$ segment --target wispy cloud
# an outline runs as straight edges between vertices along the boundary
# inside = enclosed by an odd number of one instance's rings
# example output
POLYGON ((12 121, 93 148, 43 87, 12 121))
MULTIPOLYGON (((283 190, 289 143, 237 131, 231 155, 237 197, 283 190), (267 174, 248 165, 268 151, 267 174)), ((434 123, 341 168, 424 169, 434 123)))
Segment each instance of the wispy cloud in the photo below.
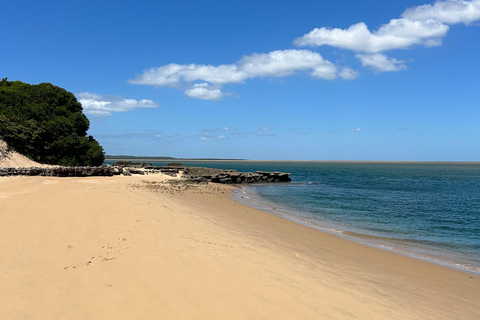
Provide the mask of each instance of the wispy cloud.
POLYGON ((258 128, 258 130, 257 130, 253 133, 257 136, 265 137, 266 136, 275 136, 275 134, 271 132, 273 128, 270 126, 266 126, 264 127, 258 128))
POLYGON ((291 130, 287 132, 287 134, 302 135, 308 134, 306 132, 300 131, 294 128, 292 129, 291 130))
POLYGON ((364 67, 370 67, 376 71, 380 72, 391 71, 397 71, 402 70, 407 68, 404 61, 398 60, 394 58, 390 58, 383 54, 375 53, 377 54, 357 54, 356 56, 364 67))
POLYGON ((139 142, 146 141, 150 144, 157 142, 161 142, 163 144, 169 144, 176 143, 183 140, 191 139, 193 137, 186 136, 179 133, 163 133, 157 130, 143 130, 139 132, 130 132, 114 134, 97 134, 94 136, 100 140, 109 141, 109 144, 117 144, 113 141, 122 141, 133 140, 139 142))
POLYGON ((348 131, 353 132, 359 133, 357 132, 361 132, 364 130, 361 128, 353 128, 348 131))
POLYGON ((237 133, 238 129, 231 127, 218 127, 220 128, 210 129, 199 129, 200 133, 198 136, 201 140, 206 140, 223 139, 228 138, 228 134, 230 134, 234 132, 237 133))
POLYGON ((112 112, 122 112, 134 110, 140 108, 156 108, 160 105, 151 100, 143 99, 142 100, 126 99, 121 96, 108 95, 104 96, 98 94, 86 92, 74 94, 82 105, 83 109, 86 114, 90 114, 94 116, 108 116, 112 114, 112 112))
POLYGON ((339 71, 338 75, 342 78, 346 80, 352 80, 357 78, 360 74, 359 72, 348 67, 344 67, 339 71))
POLYGON ((265 137, 277 136, 274 132, 275 128, 268 126, 264 126, 258 128, 254 130, 246 131, 248 130, 242 130, 232 127, 223 127, 211 129, 199 129, 199 133, 196 137, 202 140, 210 140, 230 138, 242 138, 250 136, 265 137))

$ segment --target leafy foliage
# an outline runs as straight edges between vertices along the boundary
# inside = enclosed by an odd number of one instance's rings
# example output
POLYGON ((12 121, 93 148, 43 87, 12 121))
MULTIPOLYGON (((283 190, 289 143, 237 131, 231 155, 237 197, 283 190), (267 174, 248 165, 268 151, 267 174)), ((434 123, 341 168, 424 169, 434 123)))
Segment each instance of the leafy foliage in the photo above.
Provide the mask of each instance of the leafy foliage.
POLYGON ((43 83, 36 85, 32 85, 18 81, 9 81, 5 78, 0 81, 0 137, 17 151, 38 162, 68 166, 82 165, 89 166, 101 165, 104 160, 104 150, 92 136, 87 136, 87 132, 90 122, 83 113, 82 107, 73 94, 64 89, 48 83, 43 83))

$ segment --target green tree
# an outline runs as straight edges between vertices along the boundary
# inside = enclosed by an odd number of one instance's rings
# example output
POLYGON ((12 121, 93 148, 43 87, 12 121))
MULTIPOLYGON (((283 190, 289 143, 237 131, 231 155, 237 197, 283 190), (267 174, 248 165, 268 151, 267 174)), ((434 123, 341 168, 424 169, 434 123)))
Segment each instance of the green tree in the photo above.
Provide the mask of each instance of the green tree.
POLYGON ((93 137, 86 134, 89 127, 89 121, 83 113, 82 105, 76 99, 74 95, 64 89, 48 83, 43 83, 36 85, 32 85, 18 81, 9 81, 5 78, 0 81, 0 137, 16 150, 33 160, 43 163, 69 166, 82 165, 94 166, 101 165, 104 160, 104 150, 93 137))

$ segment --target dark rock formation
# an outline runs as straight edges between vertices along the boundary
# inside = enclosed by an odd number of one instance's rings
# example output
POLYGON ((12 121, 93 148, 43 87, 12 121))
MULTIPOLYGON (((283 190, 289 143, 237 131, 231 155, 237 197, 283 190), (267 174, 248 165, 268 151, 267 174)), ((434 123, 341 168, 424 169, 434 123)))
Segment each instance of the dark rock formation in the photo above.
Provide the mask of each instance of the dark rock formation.
POLYGON ((289 173, 257 171, 256 173, 248 172, 239 172, 235 170, 227 170, 210 168, 196 167, 166 166, 161 167, 147 166, 143 168, 113 165, 111 166, 104 165, 99 167, 62 167, 58 166, 54 167, 12 167, 0 168, 0 177, 5 176, 40 176, 63 177, 112 176, 122 174, 128 176, 135 174, 142 175, 160 173, 175 176, 183 171, 182 177, 191 181, 202 182, 209 182, 231 184, 269 182, 287 182, 291 181, 289 173))
POLYGON ((124 175, 126 171, 127 172, 131 174, 135 174, 144 175, 145 173, 145 171, 134 167, 127 167, 129 168, 125 168, 123 169, 123 173, 124 175))
POLYGON ((180 163, 172 162, 174 163, 170 163, 166 165, 168 166, 178 167, 182 167, 184 166, 180 163))
POLYGON ((138 168, 142 168, 146 167, 146 163, 138 163, 130 161, 119 161, 112 165, 113 166, 120 167, 125 168, 123 167, 138 168))
POLYGON ((239 172, 235 170, 227 170, 207 168, 191 167, 186 167, 183 172, 183 177, 189 180, 196 181, 204 181, 217 183, 230 184, 252 183, 269 182, 287 182, 291 181, 289 173, 257 171, 256 173, 248 172, 239 172))
POLYGON ((108 166, 92 167, 59 167, 14 167, 0 168, 0 176, 40 176, 63 177, 76 177, 99 176, 111 176, 120 174, 122 172, 117 168, 108 166))
POLYGON ((263 177, 261 178, 266 178, 266 181, 271 182, 287 182, 291 181, 291 178, 289 177, 290 173, 286 173, 275 171, 277 172, 270 172, 260 171, 256 171, 256 173, 261 175, 263 177))
POLYGON ((179 172, 184 170, 185 169, 184 167, 176 166, 171 167, 169 166, 146 166, 144 171, 146 174, 155 173, 161 173, 175 177, 179 172))

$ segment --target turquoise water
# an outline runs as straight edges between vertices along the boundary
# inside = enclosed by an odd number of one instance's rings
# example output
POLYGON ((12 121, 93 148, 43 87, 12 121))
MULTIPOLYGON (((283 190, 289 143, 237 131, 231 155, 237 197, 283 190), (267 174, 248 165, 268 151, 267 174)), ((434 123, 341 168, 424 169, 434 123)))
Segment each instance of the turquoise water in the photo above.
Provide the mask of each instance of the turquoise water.
MULTIPOLYGON (((240 171, 254 171, 258 170, 291 172, 292 183, 245 185, 238 197, 266 210, 319 228, 326 228, 342 236, 369 243, 434 261, 468 269, 473 272, 480 273, 480 163, 400 163, 310 162, 196 161, 183 164, 188 165, 233 169, 240 171)), ((162 165, 167 163, 160 162, 153 164, 162 165)))

